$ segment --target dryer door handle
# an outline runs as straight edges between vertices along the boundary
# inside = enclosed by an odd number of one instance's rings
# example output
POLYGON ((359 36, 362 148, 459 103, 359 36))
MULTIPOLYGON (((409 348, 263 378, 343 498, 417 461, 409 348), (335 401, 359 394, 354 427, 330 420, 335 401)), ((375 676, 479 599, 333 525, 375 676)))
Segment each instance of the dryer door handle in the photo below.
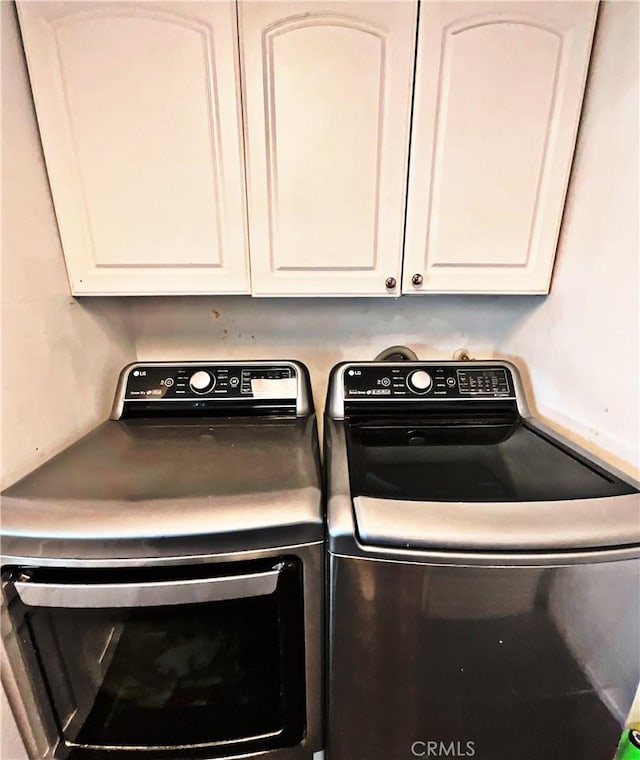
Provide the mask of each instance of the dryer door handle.
POLYGON ((69 583, 43 583, 27 580, 18 580, 14 584, 17 593, 24 605, 36 607, 81 608, 127 608, 204 603, 263 596, 274 593, 284 564, 280 563, 270 570, 265 572, 240 575, 157 582, 99 584, 95 583, 77 584, 69 583))

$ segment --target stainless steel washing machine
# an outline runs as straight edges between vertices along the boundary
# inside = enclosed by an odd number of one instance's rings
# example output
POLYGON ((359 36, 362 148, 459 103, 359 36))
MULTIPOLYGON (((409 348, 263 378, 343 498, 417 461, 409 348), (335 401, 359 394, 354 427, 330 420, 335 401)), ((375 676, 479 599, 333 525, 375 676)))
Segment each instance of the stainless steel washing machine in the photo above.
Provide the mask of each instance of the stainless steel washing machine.
POLYGON ((506 361, 342 363, 332 370, 325 417, 328 514, 329 592, 329 671, 328 754, 331 760, 409 760, 428 757, 473 757, 485 760, 611 760, 640 676, 640 501, 638 485, 531 418, 517 369, 506 361))
POLYGON ((136 363, 123 370, 111 419, 4 492, 2 500, 2 680, 31 758, 69 758, 81 760, 139 757, 158 759, 261 757, 267 760, 309 760, 321 751, 323 608, 323 514, 316 424, 306 368, 297 362, 244 362, 136 363))

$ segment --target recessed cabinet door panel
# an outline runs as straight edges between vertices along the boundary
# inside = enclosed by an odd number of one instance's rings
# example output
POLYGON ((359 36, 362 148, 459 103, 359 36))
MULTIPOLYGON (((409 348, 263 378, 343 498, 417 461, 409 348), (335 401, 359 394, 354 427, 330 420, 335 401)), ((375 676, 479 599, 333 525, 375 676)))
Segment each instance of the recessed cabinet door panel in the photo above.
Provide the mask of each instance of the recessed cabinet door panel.
POLYGON ((243 3, 239 4, 247 150, 250 234, 253 290, 254 294, 320 295, 347 294, 364 295, 399 294, 410 103, 417 4, 409 2, 359 4, 346 2, 243 3), (390 276, 399 282, 395 290, 384 285, 390 276))
POLYGON ((424 3, 420 21, 403 287, 405 294, 423 291, 544 293, 548 291, 584 89, 597 6, 597 2, 557 3, 424 3), (411 281, 415 274, 423 275, 418 286, 411 281))
POLYGON ((38 118, 62 242, 74 294, 249 292, 245 235, 236 15, 234 3, 21 3, 18 8, 38 118))

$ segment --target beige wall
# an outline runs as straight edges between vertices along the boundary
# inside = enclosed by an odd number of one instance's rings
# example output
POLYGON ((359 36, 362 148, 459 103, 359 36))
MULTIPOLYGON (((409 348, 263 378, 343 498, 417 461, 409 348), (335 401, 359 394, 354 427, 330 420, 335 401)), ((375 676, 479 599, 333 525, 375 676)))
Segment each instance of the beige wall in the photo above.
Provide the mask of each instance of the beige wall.
POLYGON ((323 408, 329 369, 341 360, 370 360, 384 348, 397 343, 409 345, 423 358, 450 358, 454 349, 469 345, 477 356, 491 356, 495 340, 505 337, 509 325, 501 318, 504 300, 496 297, 472 297, 460 298, 444 296, 391 300, 367 298, 363 299, 254 299, 228 296, 215 298, 133 299, 132 314, 139 357, 144 359, 217 358, 294 358, 303 361, 310 368, 317 410, 323 408))
MULTIPOLYGON (((538 307, 530 310, 501 348, 517 353, 524 344, 538 410, 595 450, 637 475, 640 458, 640 407, 639 402, 640 322, 640 124, 639 61, 640 4, 636 2, 608 2, 601 5, 588 90, 584 107, 551 295, 538 307)), ((627 577, 618 594, 607 597, 594 582, 568 573, 554 593, 550 608, 559 628, 606 703, 623 722, 626 710, 630 658, 637 656, 638 624, 625 600, 627 595, 637 593, 637 577, 627 577), (627 686, 625 691, 611 689, 611 683, 627 686)))
MULTIPOLYGON (((2 486, 8 485, 94 426, 107 415, 119 367, 136 357, 125 305, 113 299, 82 303, 70 297, 24 61, 13 3, 1 2, 2 108, 2 245, 0 265, 1 285, 1 438, 2 486)), ((0 705, 1 734, 0 751, 1 760, 21 760, 26 756, 2 691, 0 705)))
MULTIPOLYGON (((107 415, 119 367, 135 358, 135 350, 124 304, 113 299, 82 303, 70 297, 58 234, 41 149, 13 4, 1 1, 2 109, 2 245, 0 265, 1 285, 1 383, 2 409, 1 432, 2 486, 8 485, 88 430, 107 415)), ((23 760, 25 753, 2 690, 0 704, 1 733, 0 750, 1 760, 23 760)))
POLYGON ((10 709, 4 689, 0 689, 0 757, 4 760, 27 760, 27 754, 10 709))
POLYGON ((7 485, 90 429, 106 415, 114 391, 117 373, 123 364, 136 358, 124 300, 109 299, 80 301, 71 299, 47 180, 13 4, 2 1, 2 256, 1 260, 2 374, 2 486, 7 485))
POLYGON ((588 442, 591 447, 616 455, 637 473, 640 460, 640 413, 638 376, 640 367, 640 155, 639 34, 640 24, 639 2, 602 2, 584 107, 553 282, 550 296, 536 305, 517 309, 518 319, 506 340, 499 341, 498 350, 522 356, 528 366, 539 412, 588 442))
POLYGON ((382 348, 397 342, 412 346, 422 359, 449 358, 454 349, 467 345, 475 357, 508 356, 521 366, 533 390, 532 398, 537 412, 569 431, 580 442, 636 475, 640 458, 638 367, 639 326, 638 263, 640 257, 638 205, 638 14, 640 3, 615 1, 602 3, 569 197, 551 295, 547 297, 506 297, 430 296, 395 299, 250 299, 245 297, 133 299, 131 307, 138 354, 143 359, 290 357, 304 361, 311 370, 317 409, 323 408, 327 375, 333 364, 344 359, 372 359, 382 348))
MULTIPOLYGON (((70 300, 22 61, 4 79, 5 145, 11 139, 16 147, 5 151, 4 186, 11 180, 12 192, 4 199, 3 252, 3 318, 13 326, 4 330, 4 393, 5 431, 24 427, 18 441, 5 454, 5 484, 104 416, 122 359, 133 354, 126 333, 129 310, 138 356, 142 359, 291 357, 303 360, 311 368, 316 406, 323 406, 328 370, 341 359, 367 359, 396 341, 412 346, 422 358, 448 358, 455 349, 466 345, 477 358, 507 355, 519 362, 530 376, 538 412, 562 425, 591 446, 608 452, 628 469, 637 469, 639 450, 637 373, 639 336, 638 285, 638 2, 602 2, 575 164, 551 296, 543 297, 466 297, 438 296, 398 299, 257 299, 229 297, 70 300), (30 388, 41 387, 42 379, 68 394, 65 413, 71 424, 64 424, 30 388), (603 361, 613 368, 614 383, 598 369, 603 361), (25 407, 40 425, 23 425, 25 407)), ((3 7, 3 16, 11 16, 6 33, 14 61, 18 60, 16 29, 11 9, 3 7)))

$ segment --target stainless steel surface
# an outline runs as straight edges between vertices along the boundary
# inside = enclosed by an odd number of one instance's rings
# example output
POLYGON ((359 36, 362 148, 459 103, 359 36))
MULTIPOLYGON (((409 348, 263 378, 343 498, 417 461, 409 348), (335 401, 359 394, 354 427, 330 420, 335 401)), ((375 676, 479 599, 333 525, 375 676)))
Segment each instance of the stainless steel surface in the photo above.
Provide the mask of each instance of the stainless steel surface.
MULTIPOLYGON (((220 562, 278 558, 284 555, 297 557, 303 563, 302 590, 304 600, 306 733, 299 747, 226 755, 219 760, 235 760, 241 758, 262 758, 266 760, 310 760, 323 746, 322 723, 323 691, 321 642, 323 638, 323 624, 324 618, 323 543, 294 546, 278 546, 255 551, 198 558, 200 567, 205 561, 213 567, 220 562)), ((0 650, 3 666, 1 671, 2 681, 26 742, 31 760, 45 760, 62 756, 55 753, 59 741, 54 717, 43 695, 38 696, 38 688, 29 677, 23 649, 16 639, 16 632, 11 626, 6 604, 2 604, 2 646, 0 650)), ((51 561, 42 563, 31 558, 31 566, 70 566, 69 562, 51 561)), ((81 567, 104 567, 106 562, 83 560, 81 567)), ((155 562, 151 557, 139 562, 145 566, 163 565, 163 561, 155 562)), ((16 592, 4 585, 4 596, 16 592)), ((164 564, 168 564, 180 558, 165 559, 164 564)), ((116 567, 115 561, 111 560, 107 566, 116 567)), ((188 560, 183 556, 180 560, 183 566, 188 560)), ((122 567, 130 566, 124 561, 122 567)))
POLYGON ((268 572, 240 575, 154 583, 70 584, 39 583, 28 580, 17 580, 13 586, 23 603, 29 606, 72 608, 109 608, 175 605, 202 603, 267 595, 275 591, 280 571, 276 569, 268 572))
MULTIPOLYGON (((2 628, 2 681, 32 760, 67 757, 44 683, 31 677, 40 668, 22 633, 14 630, 6 601, 22 596, 28 604, 68 605, 87 609, 102 604, 148 606, 243 598, 272 592, 278 572, 230 576, 229 563, 295 556, 302 566, 306 718, 306 734, 295 748, 253 751, 228 749, 223 759, 260 757, 266 760, 310 760, 322 749, 323 533, 323 513, 317 433, 307 369, 298 362, 224 362, 225 366, 261 367, 285 364, 293 369, 297 380, 296 417, 232 417, 167 420, 161 418, 120 421, 128 372, 151 364, 134 363, 122 371, 113 412, 115 417, 5 491, 2 503, 2 567, 104 569, 121 571, 127 568, 167 568, 160 581, 149 583, 99 584, 90 590, 82 585, 38 584, 23 579, 3 583, 2 628), (169 580, 170 567, 196 566, 202 576, 210 564, 212 577, 193 583, 169 580), (222 563, 226 565, 224 578, 215 568, 222 563)), ((193 367, 191 376, 216 362, 180 362, 179 367, 193 367)), ((152 366, 176 367, 167 361, 152 366)))
POLYGON ((323 534, 322 507, 315 417, 283 420, 199 420, 178 424, 160 421, 108 421, 3 493, 2 554, 43 558, 98 559, 210 554, 213 540, 218 552, 259 549, 269 545, 296 544, 320 540, 323 534))
POLYGON ((459 741, 466 752, 466 742, 471 740, 477 760, 560 760, 602 760, 613 756, 623 720, 637 685, 640 640, 638 583, 640 560, 561 567, 461 567, 373 561, 330 556, 329 726, 327 752, 331 760, 399 760, 412 757, 411 746, 415 741, 459 741), (522 726, 542 706, 549 711, 538 732, 527 733, 522 726), (559 736, 566 746, 554 752, 553 743, 559 736))
MULTIPOLYGON (((344 373, 360 362, 339 364, 332 372, 328 391, 325 423, 329 580, 329 677, 328 756, 333 760, 396 760, 417 756, 429 746, 444 755, 473 756, 481 760, 541 759, 596 760, 611 757, 637 683, 640 658, 640 507, 637 493, 630 496, 550 502, 492 504, 352 498, 349 477, 343 385, 344 373)), ((481 362, 510 369, 515 383, 517 409, 527 422, 589 461, 611 472, 611 466, 531 418, 519 373, 509 362, 481 362)), ((632 478, 616 472, 623 481, 637 487, 632 478)), ((414 367, 429 371, 430 362, 419 362, 414 367)), ((403 416, 411 418, 410 404, 403 405, 403 416)), ((385 399, 385 413, 390 416, 394 407, 385 399)), ((468 361, 449 363, 467 369, 468 361)), ((366 412, 375 418, 373 401, 366 412)))
POLYGON ((27 756, 32 760, 51 760, 57 740, 57 727, 50 711, 41 712, 39 707, 46 699, 42 693, 43 685, 33 683, 27 670, 17 632, 12 626, 4 598, 0 607, 0 619, 2 631, 2 639, 0 643, 0 679, 24 743, 27 756), (40 694, 40 700, 36 699, 37 690, 40 694))
POLYGON ((293 368, 297 379, 296 412, 297 417, 305 417, 313 413, 313 403, 309 377, 306 367, 298 361, 270 361, 264 360, 240 361, 202 360, 189 362, 135 362, 124 367, 120 374, 113 406, 110 416, 112 420, 118 420, 122 418, 127 380, 131 372, 138 368, 145 367, 193 367, 195 375, 202 368, 217 365, 257 368, 279 365, 293 368))
MULTIPOLYGON (((354 502, 350 492, 345 427, 344 421, 325 418, 325 463, 327 486, 327 506, 328 548, 333 554, 385 561, 395 560, 421 563, 479 565, 529 565, 550 564, 559 565, 614 561, 640 557, 640 541, 633 542, 638 530, 638 508, 637 495, 632 495, 631 500, 622 504, 621 512, 632 519, 620 524, 609 523, 606 499, 596 510, 596 527, 600 519, 609 524, 609 530, 626 536, 625 547, 594 548, 554 547, 551 535, 547 536, 548 545, 545 551, 532 551, 526 535, 520 535, 524 543, 518 548, 508 548, 509 531, 511 527, 505 519, 503 524, 494 525, 492 532, 487 530, 482 522, 477 523, 478 535, 467 535, 467 541, 475 546, 457 547, 458 525, 455 519, 448 520, 449 513, 454 514, 458 505, 454 503, 435 503, 440 523, 439 530, 444 531, 449 548, 437 548, 429 542, 428 529, 418 514, 414 513, 415 523, 408 529, 404 542, 401 535, 405 528, 402 518, 402 511, 396 512, 396 500, 385 502, 387 508, 382 516, 390 530, 398 538, 395 546, 361 542, 356 525, 354 502), (419 539, 412 547, 413 537, 419 539)), ((562 515, 553 515, 553 520, 563 524, 568 532, 575 531, 575 538, 584 537, 591 527, 578 521, 576 525, 565 524, 562 515)), ((531 515, 522 515, 532 525, 537 536, 549 529, 536 518, 537 503, 533 503, 531 515)), ((571 510, 578 509, 582 501, 564 503, 571 510)), ((483 504, 474 504, 467 516, 474 522, 473 507, 482 510, 483 504)), ((499 505, 507 510, 518 507, 516 503, 499 505)), ((590 460, 607 467, 595 457, 590 460)), ((633 479, 625 479, 633 485, 633 479)))
POLYGON ((476 502, 408 501, 396 498, 390 506, 389 500, 359 496, 353 500, 359 540, 362 544, 371 545, 465 551, 521 552, 577 550, 640 545, 640 493, 612 497, 566 501, 510 502, 476 502))
MULTIPOLYGON (((379 362, 344 362, 335 366, 330 373, 325 415, 334 420, 344 419, 344 374, 353 367, 379 366, 379 362)), ((508 361, 491 360, 481 362, 481 367, 504 368, 510 371, 512 375, 516 393, 515 398, 519 412, 523 418, 527 418, 531 416, 521 378, 517 367, 508 361)), ((468 362, 460 361, 428 361, 408 362, 386 362, 384 366, 397 366, 409 369, 423 370, 428 372, 430 367, 443 366, 468 370, 470 366, 468 362)), ((422 403, 428 402, 438 403, 438 399, 420 396, 414 399, 397 399, 398 403, 422 403)), ((460 399, 460 403, 474 403, 474 399, 460 399)), ((395 399, 386 399, 384 403, 393 403, 395 399)))
MULTIPOLYGON (((199 566, 214 562, 249 561, 262 558, 264 554, 264 548, 260 549, 215 552, 215 543, 208 541, 207 552, 178 554, 159 557, 141 556, 114 558, 74 558, 38 557, 36 566, 46 568, 66 568, 70 569, 87 568, 117 569, 123 568, 162 567, 183 566, 186 559, 189 565, 199 566)), ((322 546, 323 542, 319 540, 310 543, 278 545, 277 541, 265 543, 269 550, 281 554, 297 554, 300 549, 309 546, 322 546)), ((34 564, 34 556, 4 554, 1 558, 2 566, 10 565, 28 567, 34 564)))

